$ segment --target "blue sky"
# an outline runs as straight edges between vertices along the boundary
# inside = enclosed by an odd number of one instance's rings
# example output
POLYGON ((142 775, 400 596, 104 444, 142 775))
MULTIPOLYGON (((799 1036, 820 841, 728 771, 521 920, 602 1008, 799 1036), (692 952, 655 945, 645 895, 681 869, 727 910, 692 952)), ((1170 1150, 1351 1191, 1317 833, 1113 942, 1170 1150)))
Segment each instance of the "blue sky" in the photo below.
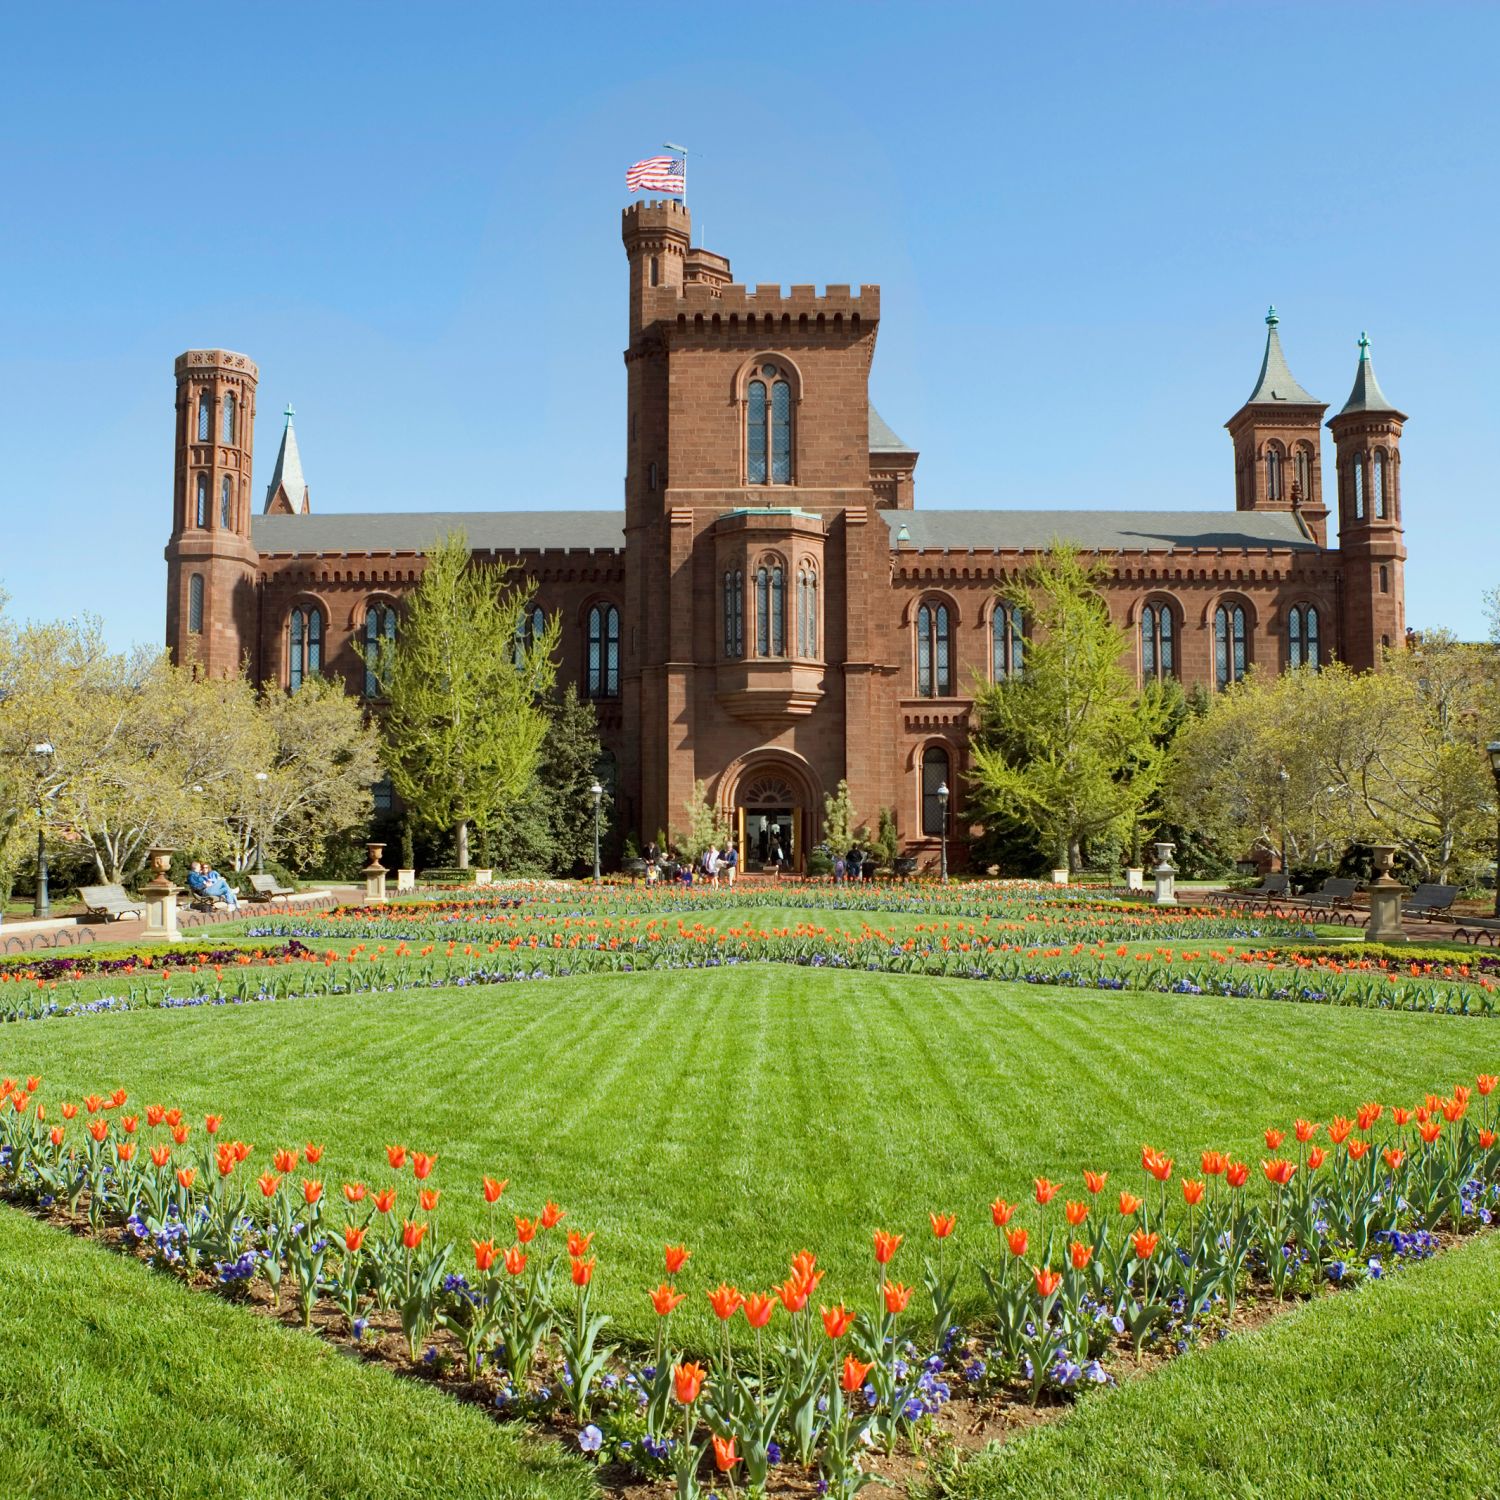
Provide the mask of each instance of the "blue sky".
POLYGON ((0 130, 0 579, 22 617, 99 611, 115 643, 161 641, 172 457, 172 358, 188 346, 228 346, 260 363, 256 489, 269 480, 285 403, 292 400, 315 509, 612 507, 622 495, 626 268, 617 233, 625 166, 671 139, 695 148, 690 203, 705 244, 731 257, 738 281, 880 283, 884 310, 871 394, 890 424, 920 451, 917 504, 1232 509, 1231 447, 1222 425, 1253 387, 1271 300, 1294 375, 1336 411, 1353 383, 1359 332, 1367 327, 1384 391, 1411 416, 1403 443, 1410 623, 1482 633, 1481 592, 1500 583, 1495 447, 1499 187, 1493 60, 1500 46, 1500 7, 1366 4, 1049 6, 776 5, 750 7, 259 4, 7 6, 0 130))

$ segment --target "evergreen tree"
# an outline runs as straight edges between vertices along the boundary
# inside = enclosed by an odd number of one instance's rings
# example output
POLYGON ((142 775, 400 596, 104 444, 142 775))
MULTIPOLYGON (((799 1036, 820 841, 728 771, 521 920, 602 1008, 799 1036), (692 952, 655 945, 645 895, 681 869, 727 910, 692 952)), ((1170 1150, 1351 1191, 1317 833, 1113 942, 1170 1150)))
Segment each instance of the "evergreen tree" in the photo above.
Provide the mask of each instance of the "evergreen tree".
POLYGON ((552 845, 551 865, 558 874, 593 868, 594 806, 590 788, 598 778, 603 788, 599 816, 602 846, 611 824, 613 807, 612 788, 599 777, 603 755, 598 733, 597 713, 592 703, 579 697, 575 686, 569 683, 555 703, 543 751, 542 781, 548 798, 552 845))

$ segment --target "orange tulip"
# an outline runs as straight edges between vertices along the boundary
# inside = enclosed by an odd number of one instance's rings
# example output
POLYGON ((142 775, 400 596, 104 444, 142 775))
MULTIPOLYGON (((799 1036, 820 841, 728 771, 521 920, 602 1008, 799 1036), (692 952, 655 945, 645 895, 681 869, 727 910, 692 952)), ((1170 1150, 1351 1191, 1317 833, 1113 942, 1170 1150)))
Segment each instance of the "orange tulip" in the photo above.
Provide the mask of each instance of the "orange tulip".
POLYGON ((65 1135, 65 1128, 62 1126, 53 1126, 50 1132, 50 1138, 51 1142, 54 1147, 60 1147, 63 1143, 65 1135))
POLYGON ((182 1113, 180 1109, 175 1107, 166 1111, 163 1117, 164 1122, 167 1126, 175 1129, 181 1123, 182 1113))
POLYGON ((788 1312, 794 1314, 804 1310, 811 1294, 811 1287, 806 1283, 792 1276, 774 1290, 788 1312))
POLYGON ((673 1246, 667 1245, 664 1254, 666 1270, 669 1275, 676 1275, 691 1256, 691 1252, 683 1245, 673 1246))
POLYGON ((190 1134, 190 1128, 186 1125, 178 1125, 171 1128, 174 1140, 179 1145, 185 1144, 190 1134))
POLYGON ((1071 1262, 1075 1270, 1084 1270, 1090 1262, 1093 1252, 1093 1247, 1074 1240, 1070 1247, 1071 1262))
POLYGON ((586 1254, 594 1237, 594 1232, 584 1234, 577 1230, 569 1231, 567 1239, 567 1251, 570 1257, 581 1257, 586 1254))
POLYGON ((1206 1176, 1216 1176, 1221 1175, 1227 1170, 1228 1160, 1224 1153, 1217 1151, 1203 1151, 1200 1159, 1201 1169, 1206 1176))
POLYGON ((591 1280, 597 1257, 584 1258, 575 1256, 570 1258, 571 1279, 574 1285, 580 1287, 586 1287, 591 1280))
POLYGON ((545 1205, 539 1220, 541 1229, 549 1230, 557 1225, 565 1216, 565 1211, 549 1200, 545 1205))
POLYGON ((311 1143, 305 1143, 303 1155, 310 1165, 318 1165, 326 1148, 322 1145, 318 1145, 311 1143))
POLYGON ((1308 1153, 1307 1164, 1309 1171, 1317 1171, 1324 1163, 1328 1154, 1323 1147, 1314 1147, 1308 1153))
POLYGON ((929 1212, 933 1235, 939 1239, 944 1239, 952 1235, 956 1226, 956 1215, 952 1214, 943 1215, 929 1212))
POLYGON ((854 1314, 840 1303, 832 1308, 821 1308, 820 1312, 825 1331, 831 1339, 837 1339, 843 1336, 854 1321, 854 1314))
POLYGON ((715 1313, 722 1322, 733 1318, 745 1301, 744 1296, 734 1287, 722 1283, 717 1289, 707 1293, 708 1299, 715 1313))
POLYGON ((666 1317, 685 1299, 685 1294, 677 1291, 668 1283, 664 1282, 650 1294, 653 1307, 659 1316, 666 1317))
POLYGON ((513 1245, 506 1253, 504 1260, 505 1271, 514 1278, 520 1276, 525 1270, 528 1258, 525 1252, 517 1245, 513 1245))
POLYGON ((844 1391, 851 1394, 862 1387, 873 1364, 858 1361, 851 1355, 846 1355, 843 1362, 841 1381, 841 1386, 844 1391))
POLYGON ((1375 1101, 1360 1105, 1356 1117, 1358 1128, 1362 1131, 1368 1131, 1378 1120, 1383 1110, 1383 1106, 1375 1101))
POLYGON ((1036 1269, 1034 1281, 1038 1295, 1044 1299, 1050 1297, 1057 1289, 1061 1282, 1061 1273, 1046 1267, 1036 1269))
POLYGON ((874 1251, 877 1264, 884 1265, 890 1261, 903 1241, 903 1236, 876 1229, 874 1233, 874 1251))
POLYGON ((359 1251, 367 1233, 367 1228, 350 1225, 343 1230, 343 1238, 346 1251, 352 1254, 359 1251))
POLYGON ((434 1168, 438 1158, 436 1153, 427 1153, 415 1152, 412 1156, 414 1178, 420 1181, 426 1180, 434 1168))
POLYGON ((1232 1163, 1226 1169, 1225 1178, 1227 1185, 1232 1188, 1242 1188, 1248 1179, 1249 1169, 1246 1163, 1232 1163))
POLYGON ((342 1190, 344 1195, 350 1204, 356 1204, 363 1201, 367 1195, 366 1185, 362 1181, 354 1183, 344 1183, 342 1190))
POLYGON ((697 1400, 702 1388, 706 1371, 697 1363, 681 1363, 673 1368, 673 1385, 674 1397, 678 1404, 690 1406, 697 1400))
POLYGON ((179 1184, 185 1191, 191 1189, 196 1176, 196 1169, 188 1167, 177 1170, 176 1177, 179 1184))
POLYGON ((498 1201, 508 1184, 508 1179, 499 1180, 486 1176, 483 1180, 483 1185, 482 1189, 484 1200, 487 1204, 493 1204, 498 1201))
POLYGON ((1009 1203, 1002 1198, 998 1198, 991 1203, 992 1218, 995 1226, 1003 1228, 1008 1224, 1018 1205, 1009 1203))
POLYGON ((302 1189, 305 1203, 310 1206, 317 1203, 322 1196, 323 1186, 321 1181, 308 1179, 304 1179, 302 1183, 302 1189))
POLYGON ((1441 1122, 1434 1120, 1428 1120, 1418 1125, 1418 1132, 1423 1142, 1429 1145, 1436 1141, 1441 1133, 1441 1122))
POLYGON ((418 1248, 430 1227, 426 1222, 420 1223, 408 1220, 403 1224, 402 1239, 404 1248, 409 1251, 418 1248))
POLYGON ((121 1117, 121 1122, 122 1128, 126 1134, 133 1134, 137 1130, 139 1122, 139 1117, 135 1115, 127 1115, 121 1117))
POLYGON ((1077 1227, 1088 1215, 1088 1204, 1069 1200, 1065 1205, 1065 1217, 1068 1224, 1073 1227, 1077 1227))
POLYGON ((1154 1252, 1159 1242, 1159 1235, 1155 1233, 1147 1233, 1143 1231, 1136 1231, 1131 1237, 1134 1250, 1137 1258, 1143 1261, 1148 1260, 1154 1252))
POLYGON ((65 1120, 71 1120, 77 1115, 77 1105, 70 1102, 64 1102, 61 1107, 61 1112, 65 1120))
POLYGON ((210 1114, 205 1117, 205 1128, 207 1133, 211 1135, 216 1134, 222 1122, 222 1116, 210 1114))
POLYGON ((237 1163, 241 1163, 246 1159, 253 1149, 252 1145, 235 1139, 230 1145, 237 1163))
POLYGON ((266 1172, 261 1175, 257 1182, 263 1197, 269 1198, 273 1196, 279 1187, 281 1179, 271 1172, 266 1172))
POLYGON ((1136 1214, 1142 1206, 1142 1201, 1139 1197, 1122 1190, 1120 1194, 1118 1203, 1119 1211, 1122 1216, 1130 1216, 1136 1214))
POLYGON ((1294 1132, 1296 1140, 1302 1144, 1307 1144, 1321 1127, 1317 1124, 1300 1118, 1294 1124, 1294 1132))
MULTIPOLYGON (((153 1165, 158 1168, 163 1168, 167 1166, 171 1157, 171 1149, 163 1144, 151 1148, 149 1154, 153 1165)), ((61 1129, 55 1132, 60 1139, 55 1143, 60 1144, 61 1129)))
POLYGON ((436 1210, 441 1196, 441 1189, 419 1189, 419 1206, 425 1212, 432 1212, 436 1210))
POLYGON ((1392 1171, 1399 1169, 1406 1157, 1403 1149, 1386 1147, 1382 1153, 1383 1160, 1392 1171))
POLYGON ((1205 1183, 1201 1180, 1183 1179, 1181 1184, 1184 1201, 1189 1206, 1194 1206, 1200 1203, 1203 1197, 1205 1189, 1205 1183))
POLYGON ((1274 1151, 1281 1145, 1285 1133, 1274 1128, 1267 1128, 1264 1133, 1266 1145, 1269 1150, 1274 1151))
POLYGON ((483 1241, 471 1240, 475 1257, 476 1269, 481 1272, 486 1272, 490 1271, 495 1261, 497 1252, 493 1239, 483 1241))
POLYGON ((911 1295, 911 1288, 898 1282, 887 1281, 882 1289, 887 1312, 893 1316, 898 1315, 904 1311, 911 1295))
POLYGON ((1346 1148, 1351 1158, 1355 1160, 1360 1160, 1369 1152, 1371 1143, 1367 1140, 1350 1140, 1346 1148))
POLYGON ((1262 1161, 1263 1172, 1267 1180, 1283 1188, 1289 1183, 1296 1170, 1296 1164, 1288 1159, 1272 1159, 1262 1161))
POLYGON ((742 1460, 736 1449, 736 1440, 733 1436, 726 1438, 714 1434, 711 1439, 716 1469, 721 1473, 727 1473, 742 1460))
POLYGON ((1392 1107, 1392 1118, 1395 1125, 1402 1128, 1409 1123, 1412 1117, 1412 1111, 1401 1107, 1392 1107))
POLYGON ((1007 1244, 1011 1255, 1016 1258, 1022 1258, 1026 1253, 1029 1239, 1028 1232, 1024 1227, 1008 1230, 1006 1236, 1007 1244))
POLYGON ((515 1216, 515 1223, 518 1241, 523 1244, 529 1244, 534 1240, 537 1230, 537 1225, 536 1221, 520 1216, 515 1216))
POLYGON ((281 1148, 276 1150, 273 1154, 273 1165, 276 1171, 284 1175, 295 1171, 299 1162, 297 1150, 281 1148))
POLYGON ((751 1293, 743 1303, 746 1320, 753 1329, 762 1329, 768 1324, 776 1306, 776 1298, 771 1294, 751 1293))
POLYGON ((1328 1134, 1332 1143, 1336 1145, 1342 1144, 1354 1127, 1352 1122, 1342 1116, 1335 1116, 1328 1126, 1328 1134))
POLYGON ((1104 1189, 1109 1177, 1109 1173, 1084 1170, 1083 1175, 1086 1188, 1090 1193, 1096 1195, 1104 1189))
POLYGON ((1170 1177, 1174 1160, 1146 1145, 1142 1153, 1142 1167, 1159 1182, 1164 1182, 1170 1177))
POLYGON ((1035 1199, 1039 1206, 1044 1206, 1049 1203, 1058 1191, 1060 1184, 1054 1183, 1045 1177, 1041 1177, 1034 1180, 1035 1199))
POLYGON ((377 1211, 383 1215, 390 1213, 397 1199, 397 1188, 387 1188, 376 1192, 373 1196, 374 1205, 377 1211))
POLYGON ((1487 1097, 1500 1083, 1500 1076, 1489 1074, 1480 1074, 1477 1079, 1477 1088, 1481 1096, 1487 1097))
POLYGON ((121 1142, 116 1145, 117 1156, 122 1161, 127 1162, 134 1158, 136 1148, 134 1142, 121 1142))
POLYGON ((389 1166, 394 1170, 400 1170, 404 1167, 407 1156, 407 1148, 400 1145, 393 1145, 386 1148, 389 1166))
POLYGON ((97 1142, 102 1143, 108 1132, 108 1121, 103 1119, 92 1119, 88 1123, 87 1129, 92 1138, 97 1142))
POLYGON ((1481 1129, 1478 1134, 1478 1138, 1479 1144, 1483 1149, 1488 1150, 1494 1145, 1497 1138, 1495 1130, 1481 1129))

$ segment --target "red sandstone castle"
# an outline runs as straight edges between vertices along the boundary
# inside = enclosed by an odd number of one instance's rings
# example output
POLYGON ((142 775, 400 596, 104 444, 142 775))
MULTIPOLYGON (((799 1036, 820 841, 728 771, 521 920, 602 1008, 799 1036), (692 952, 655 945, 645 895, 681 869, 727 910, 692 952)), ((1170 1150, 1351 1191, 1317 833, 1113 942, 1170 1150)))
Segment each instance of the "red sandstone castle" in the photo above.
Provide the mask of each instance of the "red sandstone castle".
POLYGON ((931 853, 943 829, 939 785, 962 786, 974 683, 1021 669, 1027 621, 998 603, 995 590, 1059 537, 1098 554, 1111 571, 1106 593, 1115 618, 1132 632, 1137 673, 1222 688, 1254 665, 1277 669, 1338 659, 1368 669, 1404 634, 1400 440, 1404 419, 1377 386, 1364 338, 1351 397, 1332 419, 1340 535, 1329 545, 1321 459, 1322 404, 1291 377, 1271 312, 1259 380, 1227 425, 1234 446, 1235 510, 1203 512, 915 510, 915 452, 874 412, 867 390, 881 313, 878 287, 736 285, 727 258, 691 245, 688 209, 673 200, 633 203, 622 215, 630 281, 624 510, 313 514, 289 412, 262 512, 255 515, 251 465, 258 368, 245 356, 193 349, 176 359, 177 440, 168 564, 167 638, 174 660, 295 690, 310 673, 338 673, 356 693, 376 691, 365 664, 377 639, 399 633, 401 600, 422 574, 424 549, 459 525, 479 557, 516 560, 535 582, 537 606, 563 618, 561 675, 596 703, 622 827, 642 835, 684 823, 697 779, 733 819, 748 860, 761 856, 775 827, 798 865, 818 834, 823 796, 846 777, 860 818, 891 806, 909 853, 931 853))

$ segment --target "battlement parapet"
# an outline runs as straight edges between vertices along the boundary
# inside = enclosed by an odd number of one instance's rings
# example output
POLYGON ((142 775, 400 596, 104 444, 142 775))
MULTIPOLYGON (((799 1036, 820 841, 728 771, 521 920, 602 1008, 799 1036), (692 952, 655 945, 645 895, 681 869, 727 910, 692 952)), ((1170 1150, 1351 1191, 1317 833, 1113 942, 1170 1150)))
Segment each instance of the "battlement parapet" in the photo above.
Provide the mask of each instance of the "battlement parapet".
POLYGON ((660 287, 649 289, 646 309, 649 318, 672 320, 684 316, 690 319, 716 320, 720 326, 732 321, 784 317, 832 320, 859 320, 861 324, 874 324, 880 316, 880 287, 870 284, 854 289, 848 284, 828 284, 821 296, 813 285, 757 284, 753 287, 734 282, 717 287, 705 282, 688 282, 680 288, 660 287))
POLYGON ((218 370, 227 371, 258 381, 258 366, 244 354, 220 349, 194 349, 183 352, 174 361, 174 373, 178 377, 191 373, 207 373, 218 370))

